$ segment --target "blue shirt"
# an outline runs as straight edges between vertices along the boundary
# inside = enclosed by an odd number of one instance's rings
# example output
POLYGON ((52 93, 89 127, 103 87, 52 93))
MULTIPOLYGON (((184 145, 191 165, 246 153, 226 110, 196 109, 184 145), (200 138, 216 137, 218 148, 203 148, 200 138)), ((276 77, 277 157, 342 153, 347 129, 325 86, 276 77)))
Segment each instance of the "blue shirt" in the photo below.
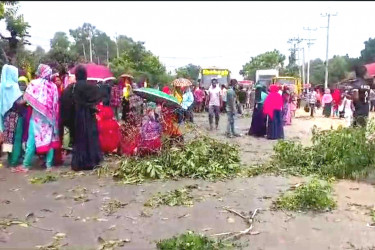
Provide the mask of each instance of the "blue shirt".
POLYGON ((192 92, 190 91, 188 91, 183 94, 183 99, 181 104, 183 109, 187 110, 193 103, 194 101, 194 97, 192 92))

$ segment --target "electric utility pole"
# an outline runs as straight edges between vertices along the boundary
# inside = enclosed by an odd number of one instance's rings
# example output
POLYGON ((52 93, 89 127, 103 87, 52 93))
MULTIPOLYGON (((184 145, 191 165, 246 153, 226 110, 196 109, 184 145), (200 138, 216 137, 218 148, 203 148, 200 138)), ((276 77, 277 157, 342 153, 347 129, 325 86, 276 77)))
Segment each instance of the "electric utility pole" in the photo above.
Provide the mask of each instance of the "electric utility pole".
POLYGON ((119 58, 119 54, 118 41, 118 37, 116 32, 115 35, 115 40, 117 52, 117 58, 119 58))
POLYGON ((94 61, 92 59, 92 34, 90 29, 89 34, 89 39, 90 53, 90 62, 94 61))
POLYGON ((310 41, 314 41, 317 39, 311 39, 311 31, 315 31, 318 29, 312 29, 309 27, 303 29, 308 31, 308 39, 304 39, 307 41, 308 50, 307 51, 307 61, 308 59, 307 68, 307 81, 306 83, 310 84, 310 60, 311 62, 310 53, 310 48, 314 43, 310 41))
MULTIPOLYGON (((288 40, 288 43, 292 44, 292 48, 288 50, 290 50, 294 54, 296 62, 294 63, 297 65, 298 65, 297 62, 299 59, 299 51, 301 50, 299 46, 299 44, 305 39, 302 39, 298 37, 299 38, 293 38, 288 40), (297 56, 297 51, 298 53, 298 59, 297 56)), ((298 66, 299 70, 299 74, 300 78, 302 76, 301 74, 301 70, 298 66)), ((290 62, 289 63, 290 65, 290 62)))
POLYGON ((329 87, 328 86, 328 58, 329 40, 329 36, 330 20, 331 16, 337 16, 337 12, 336 14, 326 13, 325 15, 321 14, 322 17, 327 17, 327 27, 321 27, 327 29, 327 35, 326 52, 326 59, 325 80, 325 88, 329 87))

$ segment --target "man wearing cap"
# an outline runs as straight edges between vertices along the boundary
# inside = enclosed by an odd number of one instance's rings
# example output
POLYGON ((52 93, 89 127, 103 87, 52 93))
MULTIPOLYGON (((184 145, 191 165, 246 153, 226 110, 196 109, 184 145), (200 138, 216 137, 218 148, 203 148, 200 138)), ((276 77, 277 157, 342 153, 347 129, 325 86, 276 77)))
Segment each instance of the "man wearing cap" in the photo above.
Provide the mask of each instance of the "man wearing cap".
POLYGON ((215 125, 216 131, 218 128, 219 121, 220 115, 220 108, 222 105, 222 98, 220 93, 220 89, 218 85, 218 80, 214 77, 211 81, 212 84, 208 91, 207 104, 208 102, 209 110, 209 118, 210 130, 214 129, 213 128, 213 118, 215 115, 215 125))

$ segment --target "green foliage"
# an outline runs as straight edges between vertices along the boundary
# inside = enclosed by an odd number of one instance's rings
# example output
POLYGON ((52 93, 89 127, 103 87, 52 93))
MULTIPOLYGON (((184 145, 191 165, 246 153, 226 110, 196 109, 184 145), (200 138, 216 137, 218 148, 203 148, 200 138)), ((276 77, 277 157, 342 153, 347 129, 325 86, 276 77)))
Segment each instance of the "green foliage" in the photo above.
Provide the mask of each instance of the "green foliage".
POLYGON ((176 77, 179 78, 185 78, 190 79, 194 81, 198 79, 199 74, 200 70, 200 66, 195 65, 191 64, 189 64, 187 65, 179 68, 175 70, 176 72, 176 77))
MULTIPOLYGON (((329 72, 329 85, 332 86, 337 83, 347 78, 349 74, 352 70, 354 65, 358 63, 358 60, 354 58, 351 58, 347 55, 343 56, 339 56, 335 55, 333 58, 329 59, 329 66, 328 64, 329 72)), ((310 82, 314 85, 323 84, 325 80, 325 63, 320 59, 315 59, 310 62, 310 82)))
POLYGON ((294 77, 298 77, 299 75, 299 66, 297 64, 296 53, 296 49, 292 49, 294 50, 291 50, 291 53, 289 57, 289 62, 284 71, 283 75, 288 76, 294 77))
POLYGON ((251 57, 251 60, 243 66, 241 73, 244 77, 248 79, 255 80, 255 76, 256 70, 269 69, 274 69, 278 67, 283 67, 285 56, 281 54, 278 50, 276 50, 276 49, 272 51, 266 52, 255 57, 251 57))
POLYGON ((193 233, 195 232, 188 231, 187 233, 172 237, 173 238, 161 240, 157 244, 157 249, 162 250, 173 250, 177 249, 182 250, 214 250, 235 249, 235 245, 231 242, 225 241, 218 241, 211 239, 203 235, 193 233))
POLYGON ((369 140, 366 134, 373 134, 375 130, 372 125, 374 121, 370 121, 367 132, 365 128, 339 128, 336 130, 321 131, 314 129, 312 141, 313 145, 309 147, 304 147, 299 143, 288 141, 279 141, 274 148, 275 155, 273 157, 272 165, 287 173, 300 175, 317 174, 323 177, 330 177, 356 179, 367 176, 372 171, 374 171, 375 157, 374 153, 375 149, 375 144, 374 140, 369 140))
POLYGON ((70 42, 66 33, 64 32, 57 32, 53 35, 55 36, 50 40, 50 45, 52 49, 56 49, 58 48, 66 50, 70 47, 70 42))
POLYGON ((128 203, 124 203, 118 200, 114 199, 115 200, 110 200, 105 203, 102 207, 101 210, 104 211, 107 216, 111 215, 117 212, 119 209, 124 208, 127 204, 128 203))
POLYGON ((58 176, 51 174, 44 174, 46 175, 42 175, 34 177, 29 179, 30 183, 35 184, 43 184, 56 181, 58 180, 58 176))
POLYGON ((126 183, 133 183, 140 182, 146 179, 159 179, 185 177, 213 180, 222 179, 234 176, 240 171, 240 161, 238 148, 227 143, 223 143, 217 140, 205 136, 196 138, 180 148, 176 147, 165 149, 157 156, 153 156, 145 158, 127 158, 122 161, 120 167, 114 171, 114 177, 122 180, 126 183))
POLYGON ((371 63, 375 62, 375 38, 369 38, 369 40, 364 42, 365 46, 365 48, 361 51, 361 55, 360 59, 362 63, 371 63))
POLYGON ((188 186, 188 187, 172 190, 174 191, 169 191, 165 193, 164 194, 159 192, 151 197, 144 205, 147 206, 155 208, 155 207, 159 207, 161 205, 174 206, 192 206, 193 204, 193 197, 191 194, 191 189, 195 187, 195 186, 192 187, 188 186))
POLYGON ((296 211, 303 211, 310 210, 322 212, 336 208, 336 203, 333 199, 331 194, 332 192, 332 187, 330 183, 323 183, 319 179, 314 178, 306 184, 302 184, 298 186, 292 191, 284 194, 278 198, 274 204, 275 208, 296 211))

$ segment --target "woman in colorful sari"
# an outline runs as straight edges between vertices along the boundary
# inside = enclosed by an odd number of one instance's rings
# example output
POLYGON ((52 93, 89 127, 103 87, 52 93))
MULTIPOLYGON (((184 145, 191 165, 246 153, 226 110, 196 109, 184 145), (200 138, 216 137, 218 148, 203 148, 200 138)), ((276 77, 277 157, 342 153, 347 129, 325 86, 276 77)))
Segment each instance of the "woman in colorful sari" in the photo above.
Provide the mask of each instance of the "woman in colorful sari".
POLYGON ((124 85, 123 89, 122 106, 123 110, 122 111, 122 120, 125 121, 126 121, 127 118, 130 111, 130 98, 132 94, 131 78, 121 78, 124 79, 124 83, 123 85, 120 81, 119 86, 124 85))
POLYGON ((284 125, 291 125, 291 118, 292 120, 290 105, 290 93, 288 88, 285 88, 282 95, 283 101, 283 119, 284 125))
POLYGON ((38 78, 30 82, 24 94, 24 98, 32 108, 32 114, 29 123, 28 137, 26 145, 25 157, 22 166, 17 167, 16 171, 24 173, 27 172, 32 165, 32 161, 35 154, 46 154, 46 166, 48 171, 52 170, 54 150, 61 146, 59 137, 58 124, 58 107, 58 91, 56 86, 50 79, 52 74, 52 70, 48 65, 40 64, 36 73, 38 78))
POLYGON ((339 89, 335 89, 332 95, 333 101, 333 114, 334 118, 335 116, 339 117, 339 107, 341 104, 341 93, 339 89))
POLYGON ((82 65, 78 65, 75 73, 77 82, 76 82, 73 95, 75 109, 74 126, 75 126, 74 133, 73 155, 72 160, 71 167, 73 171, 87 170, 91 170, 99 164, 103 159, 103 157, 99 142, 99 135, 96 117, 97 108, 95 107, 101 102, 102 97, 97 86, 87 83, 87 73, 86 68, 82 65))
POLYGON ((266 118, 264 114, 263 113, 263 105, 265 100, 267 96, 266 87, 260 84, 257 84, 255 88, 256 88, 255 93, 255 101, 251 124, 248 134, 257 137, 262 137, 266 135, 266 118))
POLYGON ((1 76, 0 91, 0 130, 3 134, 3 152, 9 152, 8 158, 9 166, 12 167, 17 166, 22 150, 22 144, 23 122, 22 112, 24 108, 25 103, 22 99, 22 94, 18 84, 18 70, 16 67, 9 65, 3 65, 1 76))
POLYGON ((160 123, 155 119, 155 115, 156 103, 148 103, 146 111, 146 118, 141 128, 141 137, 138 151, 140 156, 153 154, 159 152, 161 148, 162 144, 161 140, 162 132, 162 127, 160 123))
POLYGON ((322 98, 323 114, 326 118, 330 117, 332 109, 332 103, 333 99, 331 93, 330 94, 330 89, 327 88, 325 91, 325 93, 322 98))
MULTIPOLYGON (((55 166, 59 166, 63 164, 63 154, 62 145, 64 133, 64 126, 63 126, 61 117, 59 114, 58 119, 58 126, 60 142, 61 142, 60 147, 54 150, 54 164, 55 166)), ((60 74, 55 74, 51 77, 51 81, 56 85, 58 91, 59 101, 59 107, 58 109, 60 113, 61 111, 60 99, 63 91, 63 84, 62 80, 59 75, 60 74)))
POLYGON ((273 140, 278 139, 283 139, 284 137, 283 122, 282 115, 283 101, 282 97, 278 92, 279 89, 277 85, 271 85, 270 88, 270 92, 264 102, 264 105, 263 112, 267 117, 267 139, 273 140))

